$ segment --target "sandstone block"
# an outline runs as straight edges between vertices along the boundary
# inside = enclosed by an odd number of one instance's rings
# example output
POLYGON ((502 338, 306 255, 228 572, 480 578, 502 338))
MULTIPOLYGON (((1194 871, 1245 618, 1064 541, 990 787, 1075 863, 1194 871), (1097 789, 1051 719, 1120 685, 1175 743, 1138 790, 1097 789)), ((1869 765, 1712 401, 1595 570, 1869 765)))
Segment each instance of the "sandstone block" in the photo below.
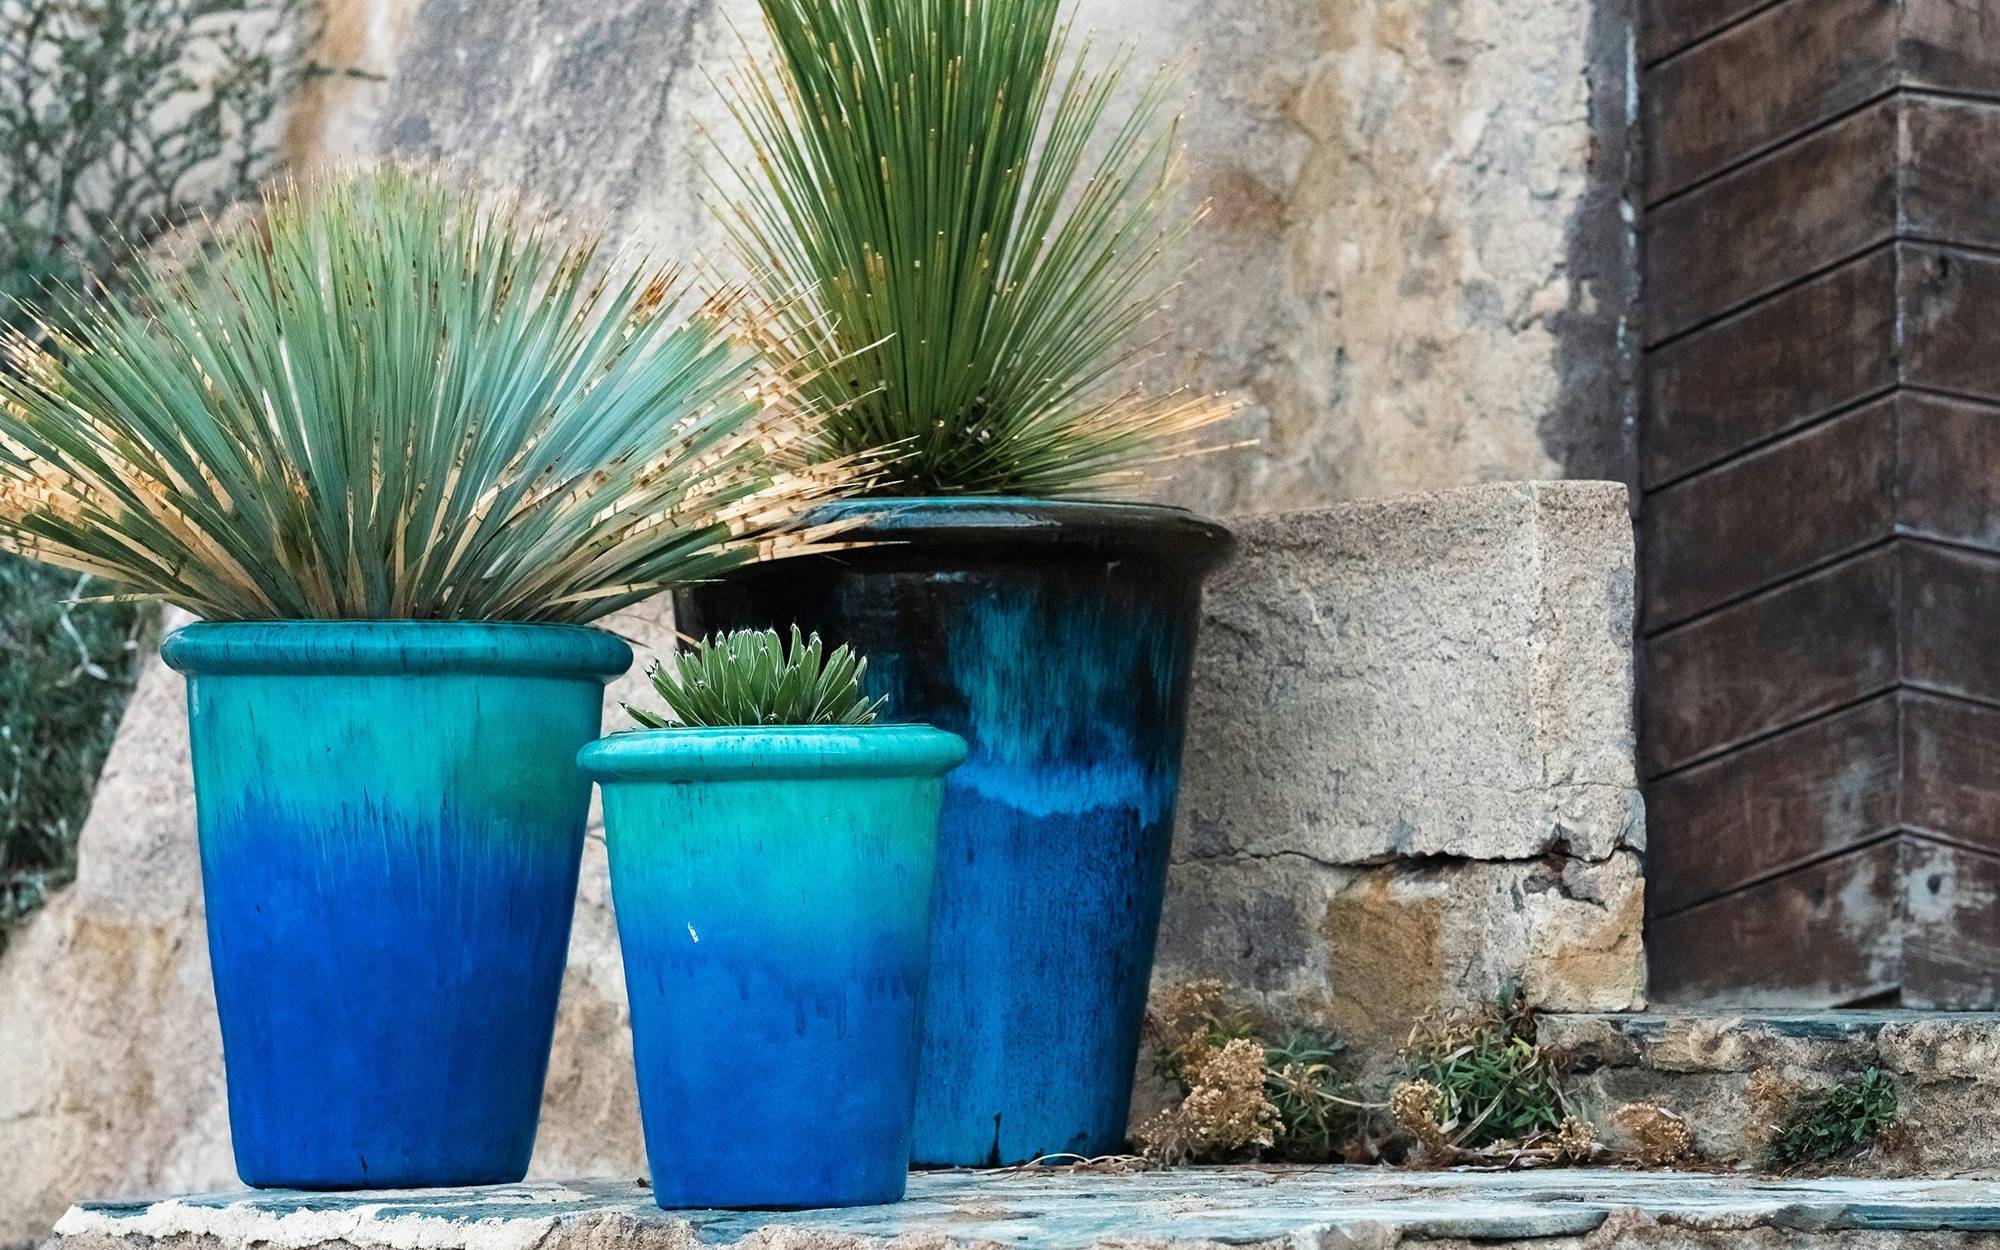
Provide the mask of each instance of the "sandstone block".
POLYGON ((1485 860, 1528 859, 1555 851, 1598 862, 1641 842, 1643 821, 1634 772, 1632 714, 1633 551, 1624 489, 1605 483, 1517 483, 1241 520, 1242 554, 1209 587, 1188 740, 1182 803, 1181 854, 1188 859, 1288 856, 1322 864, 1359 865, 1427 855, 1485 860))
POLYGON ((1511 985, 1544 1010, 1627 1010, 1644 1004, 1642 809, 1634 775, 1631 677, 1633 556, 1623 488, 1605 483, 1520 483, 1253 518, 1240 522, 1241 557, 1211 585, 1196 672, 1179 830, 1157 980, 1215 977, 1257 993, 1280 1017, 1330 1029, 1377 1052, 1400 1041, 1418 1018, 1478 1009, 1511 985))

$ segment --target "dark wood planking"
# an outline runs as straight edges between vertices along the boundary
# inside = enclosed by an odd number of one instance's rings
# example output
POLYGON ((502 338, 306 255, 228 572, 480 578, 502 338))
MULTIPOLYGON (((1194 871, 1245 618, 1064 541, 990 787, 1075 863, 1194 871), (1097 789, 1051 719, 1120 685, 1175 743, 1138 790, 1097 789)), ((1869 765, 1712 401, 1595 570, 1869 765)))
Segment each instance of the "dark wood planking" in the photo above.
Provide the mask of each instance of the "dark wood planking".
POLYGON ((1897 678, 1896 631, 1897 549, 1892 543, 1642 642, 1640 671, 1643 684, 1642 770, 1653 778, 1763 734, 1777 731, 1886 689, 1897 678))
POLYGON ((1900 246, 1898 302, 1901 310, 1903 378, 1911 384, 2000 402, 2000 351, 1995 351, 1994 326, 2000 311, 2000 258, 1938 246, 1911 244, 1900 246))
POLYGON ((1932 1010, 1990 1010, 2000 999, 2000 858, 1912 837, 1905 840, 1900 871, 1904 880, 1901 1005, 1932 1010))
POLYGON ((1896 397, 1900 435, 1897 523, 1900 532, 2000 551, 2000 428, 2000 405, 1942 397, 1906 390, 1896 397))
POLYGON ((2000 557, 1914 540, 1896 543, 1902 567, 1901 666, 1904 681, 1932 691, 2000 703, 2000 557))
POLYGON ((2000 103, 1913 96, 1905 98, 1905 161, 1902 177, 1899 233, 1903 236, 1957 244, 2000 246, 2000 103))
MULTIPOLYGON (((1640 0, 1637 16, 1639 52, 1642 63, 1650 64, 1720 30, 1769 4, 1771 0, 1640 0)), ((1815 0, 1785 0, 1785 2, 1809 7, 1815 0)))
POLYGON ((1891 838, 1648 924, 1648 950, 1653 998, 1661 1005, 1732 1005, 1839 1006, 1894 991, 1899 979, 1900 933, 1883 919, 1897 914, 1903 889, 1899 838, 1891 838))
MULTIPOLYGON (((2000 75, 2000 0, 1903 0, 1901 81, 1906 85, 1962 91, 1991 91, 2000 75)), ((1641 0, 1637 17, 1639 54, 1642 65, 1650 66, 1701 41, 1719 38, 1735 24, 1755 21, 1773 8, 1811 9, 1826 0, 1787 0, 1775 6, 1768 0, 1641 0)))
POLYGON ((1901 4, 1896 0, 1790 0, 1753 16, 1648 72, 1642 85, 1646 148, 1645 189, 1650 202, 1688 187, 1753 154, 1799 134, 1887 92, 1896 84, 1901 4))
POLYGON ((1642 735, 1652 835, 1649 943, 1661 1000, 1836 1006, 1899 989, 1907 1005, 1955 1008, 2000 1006, 2000 556, 2000 419, 2000 353, 1992 347, 2000 289, 2000 125, 2000 0, 1869 0, 1644 0, 1642 107, 1652 140, 1646 175, 1646 387, 1641 429, 1642 588, 1651 638, 1642 647, 1642 735), (1814 573, 1802 572, 1881 532, 1885 495, 1896 539, 1814 573))
POLYGON ((1899 98, 1891 97, 1806 136, 1648 212, 1645 218, 1647 341, 1655 344, 1890 238, 1897 221, 1899 98))
POLYGON ((1908 86, 1993 94, 2000 85, 2000 0, 1905 0, 1902 27, 1899 81, 1908 86))
POLYGON ((1721 460, 1729 455, 1891 387, 1896 381, 1898 249, 1887 245, 1649 354, 1646 367, 1646 396, 1641 443, 1641 479, 1650 487, 1721 460))
POLYGON ((2000 710, 1951 698, 1912 692, 1903 695, 1903 754, 1901 822, 1905 827, 2000 854, 2000 710))
POLYGON ((1647 859, 1648 913, 1663 917, 1720 896, 1749 883, 1890 833, 1897 825, 1896 786, 1901 758, 1898 695, 1888 694, 1654 783, 1646 792, 1648 823, 1661 834, 1650 838, 1647 859))
POLYGON ((1642 516, 1643 550, 1648 554, 1642 573, 1644 628, 1651 633, 1892 535, 1896 518, 1898 403, 1889 396, 1652 494, 1642 516))

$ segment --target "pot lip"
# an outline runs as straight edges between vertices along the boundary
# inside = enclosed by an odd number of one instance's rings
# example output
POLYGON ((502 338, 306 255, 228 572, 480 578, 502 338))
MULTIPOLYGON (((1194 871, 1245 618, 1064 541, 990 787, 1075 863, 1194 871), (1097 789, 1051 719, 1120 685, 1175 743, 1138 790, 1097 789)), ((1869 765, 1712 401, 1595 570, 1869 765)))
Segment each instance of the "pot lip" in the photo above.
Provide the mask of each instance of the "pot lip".
POLYGON ((842 538, 917 546, 1064 547, 1158 557, 1205 568, 1220 564, 1235 550, 1236 538, 1227 525, 1180 506, 1136 501, 963 495, 857 497, 820 505, 806 517, 809 525, 866 518, 848 528, 842 538))
POLYGON ((242 622, 195 622, 175 630, 161 643, 162 660, 186 675, 347 676, 470 674, 594 678, 604 682, 625 672, 634 661, 630 645, 603 630, 581 625, 518 622, 403 620, 282 620, 242 622))
POLYGON ((600 783, 859 778, 940 778, 964 761, 969 747, 960 736, 922 724, 875 724, 862 726, 768 726, 631 730, 610 735, 583 746, 576 761, 585 774, 600 783))

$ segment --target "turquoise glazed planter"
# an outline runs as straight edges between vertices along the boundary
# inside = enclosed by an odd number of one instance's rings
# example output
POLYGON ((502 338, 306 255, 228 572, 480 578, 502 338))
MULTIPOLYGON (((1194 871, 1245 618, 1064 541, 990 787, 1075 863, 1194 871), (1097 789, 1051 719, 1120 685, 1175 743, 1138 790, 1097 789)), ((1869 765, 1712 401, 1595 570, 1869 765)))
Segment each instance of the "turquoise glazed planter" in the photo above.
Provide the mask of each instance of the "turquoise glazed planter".
POLYGON ((1054 1153, 1103 1154, 1121 1149, 1165 882, 1202 580, 1232 549, 1227 530, 1182 510, 1141 505, 994 499, 905 499, 840 505, 875 515, 852 535, 881 545, 754 566, 676 594, 678 620, 685 633, 796 624, 869 655, 869 694, 887 695, 895 712, 961 734, 970 744, 969 762, 947 780, 940 835, 940 870, 914 1156, 919 1165, 1000 1166, 1054 1153))
POLYGON ((620 734, 585 747, 578 762, 602 786, 613 891, 629 995, 641 1112, 655 1199, 664 1208, 806 1208, 891 1203, 903 1197, 909 1160, 920 1020, 925 990, 942 776, 965 758, 962 740, 923 726, 679 729, 620 734))
POLYGON ((187 676, 207 928, 228 1081, 231 1132, 239 1176, 248 1184, 316 1189, 445 1186, 519 1181, 529 1164, 570 928, 590 788, 574 767, 575 752, 599 732, 605 680, 630 666, 630 648, 598 630, 557 626, 413 622, 283 622, 187 626, 165 640, 164 660, 187 676))

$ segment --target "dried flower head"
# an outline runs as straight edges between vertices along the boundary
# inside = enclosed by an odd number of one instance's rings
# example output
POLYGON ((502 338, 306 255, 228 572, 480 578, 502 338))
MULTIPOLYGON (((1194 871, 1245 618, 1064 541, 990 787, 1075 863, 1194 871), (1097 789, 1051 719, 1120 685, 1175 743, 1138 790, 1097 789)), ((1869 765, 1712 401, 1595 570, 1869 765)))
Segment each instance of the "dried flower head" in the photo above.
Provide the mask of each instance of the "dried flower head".
POLYGON ((1165 1164, 1226 1157, 1241 1151, 1272 1146, 1279 1114, 1264 1092, 1267 1070, 1264 1049, 1251 1039, 1237 1038, 1191 1055, 1186 1070, 1189 1092, 1179 1105, 1155 1116, 1136 1131, 1137 1139, 1146 1157, 1165 1164))
POLYGON ((1655 1104, 1629 1103, 1621 1106, 1613 1113, 1613 1120, 1631 1140, 1633 1157, 1641 1164, 1651 1167, 1664 1167, 1684 1159, 1693 1153, 1694 1142, 1691 1128, 1685 1119, 1667 1108, 1655 1104))
POLYGON ((1389 1099, 1390 1113, 1397 1123, 1426 1149, 1439 1153, 1448 1153, 1454 1147, 1445 1125, 1450 1113, 1449 1099, 1443 1090, 1427 1081, 1416 1080, 1400 1082, 1391 1089, 1389 1099))
POLYGON ((1574 1115, 1566 1117, 1554 1134, 1549 1148, 1556 1161, 1568 1163, 1584 1163, 1594 1157, 1601 1148, 1594 1125, 1574 1115))

